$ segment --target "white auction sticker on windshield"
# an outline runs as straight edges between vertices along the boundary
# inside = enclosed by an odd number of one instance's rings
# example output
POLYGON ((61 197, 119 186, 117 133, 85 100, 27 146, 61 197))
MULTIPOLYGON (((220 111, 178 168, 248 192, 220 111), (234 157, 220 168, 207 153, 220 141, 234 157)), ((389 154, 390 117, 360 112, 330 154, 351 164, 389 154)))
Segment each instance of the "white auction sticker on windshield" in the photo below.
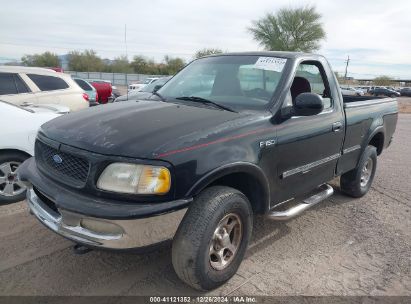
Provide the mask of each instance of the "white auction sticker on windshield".
POLYGON ((287 59, 274 57, 259 57, 257 61, 254 66, 258 69, 270 70, 272 71, 281 72, 283 69, 285 65, 287 59))

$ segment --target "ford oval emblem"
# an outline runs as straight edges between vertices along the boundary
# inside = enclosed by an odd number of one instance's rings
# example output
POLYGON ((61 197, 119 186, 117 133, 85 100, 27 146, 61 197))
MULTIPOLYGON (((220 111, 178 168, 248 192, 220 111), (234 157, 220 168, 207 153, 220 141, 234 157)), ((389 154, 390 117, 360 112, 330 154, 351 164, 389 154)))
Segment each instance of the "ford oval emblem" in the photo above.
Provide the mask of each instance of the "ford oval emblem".
POLYGON ((55 163, 60 164, 64 161, 63 160, 58 154, 54 154, 52 158, 55 163))

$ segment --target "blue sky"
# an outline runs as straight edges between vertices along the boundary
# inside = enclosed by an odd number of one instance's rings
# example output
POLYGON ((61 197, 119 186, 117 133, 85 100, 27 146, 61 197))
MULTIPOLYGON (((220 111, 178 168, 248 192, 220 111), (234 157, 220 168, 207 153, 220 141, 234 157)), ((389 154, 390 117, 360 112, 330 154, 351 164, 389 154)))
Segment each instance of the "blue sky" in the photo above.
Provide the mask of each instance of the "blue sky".
POLYGON ((190 60, 196 50, 206 47, 217 47, 227 51, 239 51, 262 50, 246 30, 250 23, 268 12, 274 12, 280 8, 314 4, 323 16, 322 20, 327 36, 319 52, 327 57, 336 71, 343 73, 346 58, 349 54, 351 59, 348 75, 358 78, 372 78, 379 75, 386 75, 403 78, 411 78, 411 5, 411 1, 405 0, 390 1, 384 0, 365 1, 351 0, 340 1, 322 0, 315 1, 251 0, 164 0, 134 1, 128 0, 116 1, 44 0, 40 1, 0 0, 0 62, 10 59, 19 59, 22 55, 43 52, 48 50, 61 54, 74 50, 95 49, 101 57, 110 58, 125 54, 124 25, 127 24, 127 49, 129 58, 137 54, 141 54, 159 61, 166 55, 177 56, 190 60))

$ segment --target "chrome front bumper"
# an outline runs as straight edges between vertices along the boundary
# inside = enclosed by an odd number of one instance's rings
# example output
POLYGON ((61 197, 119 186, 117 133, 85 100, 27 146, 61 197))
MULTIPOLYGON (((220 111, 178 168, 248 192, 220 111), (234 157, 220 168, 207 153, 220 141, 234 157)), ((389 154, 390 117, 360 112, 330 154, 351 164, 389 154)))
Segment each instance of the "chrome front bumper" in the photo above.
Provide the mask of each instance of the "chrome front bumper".
POLYGON ((31 187, 27 192, 27 202, 32 213, 47 227, 57 233, 77 243, 95 247, 99 247, 113 249, 129 249, 147 246, 167 240, 173 237, 187 209, 187 208, 177 211, 146 218, 126 220, 114 220, 95 218, 72 212, 63 209, 53 210, 44 202, 38 197, 31 187))

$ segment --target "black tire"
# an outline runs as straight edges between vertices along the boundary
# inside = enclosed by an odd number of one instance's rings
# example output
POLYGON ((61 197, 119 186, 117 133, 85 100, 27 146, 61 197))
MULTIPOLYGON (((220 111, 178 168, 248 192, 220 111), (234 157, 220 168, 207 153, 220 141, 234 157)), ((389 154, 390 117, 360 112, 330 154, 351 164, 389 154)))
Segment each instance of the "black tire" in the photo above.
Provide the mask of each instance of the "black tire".
MULTIPOLYGON (((26 196, 26 192, 25 190, 19 194, 10 196, 5 194, 8 191, 5 191, 6 183, 4 179, 5 173, 0 169, 0 205, 12 203, 24 200, 26 196)), ((8 163, 13 163, 12 168, 14 172, 18 165, 15 164, 20 164, 30 157, 30 156, 24 153, 18 152, 0 152, 0 168, 4 165, 8 163)), ((13 186, 16 190, 18 186, 13 186)))
POLYGON ((369 190, 372 184, 375 175, 377 164, 377 151, 375 147, 368 145, 364 151, 358 164, 356 168, 342 175, 340 179, 340 187, 343 192, 348 195, 357 198, 364 196, 369 190), (368 161, 372 163, 372 167, 370 170, 368 178, 366 184, 363 175, 363 170, 368 161))
MULTIPOLYGON (((211 290, 220 286, 230 279, 236 272, 242 261, 247 248, 252 231, 253 212, 250 204, 246 196, 238 190, 232 188, 220 186, 215 186, 206 189, 196 198, 189 208, 180 225, 173 240, 172 251, 172 262, 175 270, 179 278, 187 284, 198 290, 211 290), (216 231, 222 231, 217 229, 221 221, 235 213, 240 222, 242 229, 236 230, 241 236, 236 250, 233 255, 228 254, 230 261, 224 269, 217 270, 212 264, 219 263, 211 260, 217 256, 211 253, 212 248, 215 249, 216 231)), ((231 232, 228 236, 231 240, 231 232)), ((221 251, 225 252, 226 248, 221 251)))

